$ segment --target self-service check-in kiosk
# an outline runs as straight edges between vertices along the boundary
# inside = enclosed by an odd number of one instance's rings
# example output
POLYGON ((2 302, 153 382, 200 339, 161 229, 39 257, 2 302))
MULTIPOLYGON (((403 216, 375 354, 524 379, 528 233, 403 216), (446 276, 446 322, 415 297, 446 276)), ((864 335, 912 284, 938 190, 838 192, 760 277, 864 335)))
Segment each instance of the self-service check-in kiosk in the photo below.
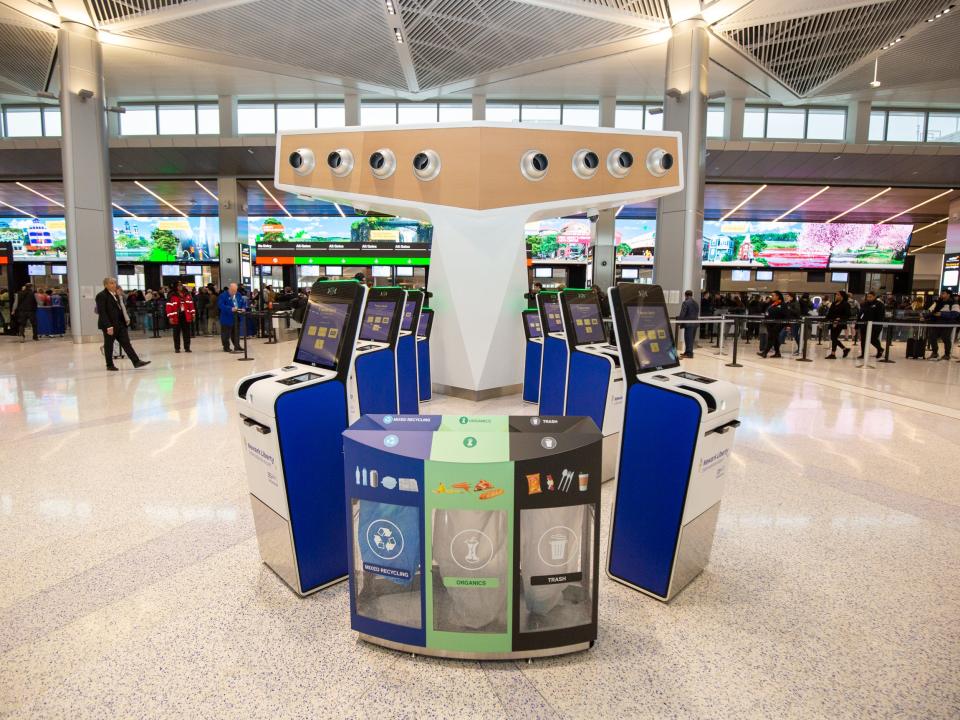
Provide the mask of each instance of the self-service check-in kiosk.
POLYGON ((613 507, 607 569, 610 578, 662 600, 669 600, 701 572, 709 559, 722 492, 738 420, 740 391, 732 384, 681 370, 661 287, 653 285, 621 284, 609 290, 611 310, 627 388, 618 467, 618 480, 613 507))
POLYGON ((372 288, 368 293, 348 388, 358 404, 360 414, 395 414, 399 412, 398 396, 397 347, 400 335, 401 320, 407 292, 399 288, 372 288))
POLYGON ((348 400, 348 380, 367 290, 364 285, 351 281, 316 283, 312 290, 292 364, 278 369, 245 377, 236 386, 244 455, 260 552, 263 561, 299 595, 306 595, 345 578, 347 572, 342 465, 342 432, 359 417, 358 408, 348 400))
POLYGON ((417 352, 419 399, 421 403, 428 402, 432 399, 432 380, 430 360, 430 338, 433 324, 434 312, 431 308, 422 307, 417 329, 417 352))
POLYGON ((533 403, 539 403, 539 391, 543 346, 542 328, 538 310, 534 309, 529 309, 522 312, 523 326, 526 339, 524 373, 522 397, 524 402, 533 403))
POLYGON ((566 382, 568 370, 569 352, 562 319, 558 292, 542 291, 537 294, 538 311, 544 333, 538 398, 539 404, 538 415, 563 415, 566 403, 566 382))
POLYGON ((619 434, 623 421, 625 386, 617 347, 608 343, 600 305, 595 292, 591 290, 564 290, 560 295, 561 312, 569 351, 569 368, 567 378, 565 415, 591 417, 603 435, 603 456, 602 481, 615 478, 619 434))
POLYGON ((397 347, 397 369, 399 414, 419 414, 419 405, 420 399, 417 331, 424 301, 424 292, 417 290, 407 290, 397 347))

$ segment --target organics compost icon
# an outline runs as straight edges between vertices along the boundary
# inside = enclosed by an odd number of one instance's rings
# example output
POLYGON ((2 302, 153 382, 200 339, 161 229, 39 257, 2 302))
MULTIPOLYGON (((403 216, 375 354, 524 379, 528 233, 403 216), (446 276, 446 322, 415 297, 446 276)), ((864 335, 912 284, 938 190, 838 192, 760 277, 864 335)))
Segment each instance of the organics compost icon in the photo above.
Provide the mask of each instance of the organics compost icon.
POLYGON ((487 534, 480 530, 474 529, 467 529, 456 534, 451 541, 450 546, 451 555, 455 563, 463 569, 472 571, 481 569, 489 563, 494 554, 493 543, 487 534))
POLYGON ((471 436, 466 436, 463 441, 463 445, 468 448, 472 448, 477 445, 477 441, 475 437, 471 436))
POLYGON ((381 559, 388 560, 396 559, 403 552, 404 544, 404 538, 398 526, 392 522, 384 519, 376 519, 369 524, 367 529, 366 538, 370 550, 381 559))
POLYGON ((575 558, 579 548, 579 537, 576 532, 565 526, 554 526, 545 531, 541 536, 538 543, 537 549, 540 560, 546 565, 553 567, 560 567, 565 565, 571 560, 575 558))
POLYGON ((460 416, 458 420, 460 424, 464 425, 468 424, 469 420, 470 419, 466 416, 460 416))

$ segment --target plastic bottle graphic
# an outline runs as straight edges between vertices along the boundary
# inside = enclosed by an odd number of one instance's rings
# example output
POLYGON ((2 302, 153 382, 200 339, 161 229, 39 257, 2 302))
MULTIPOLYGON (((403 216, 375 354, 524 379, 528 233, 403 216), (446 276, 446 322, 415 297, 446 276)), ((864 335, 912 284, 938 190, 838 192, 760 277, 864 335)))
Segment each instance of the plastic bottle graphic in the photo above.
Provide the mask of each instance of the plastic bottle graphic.
POLYGON ((361 475, 359 467, 357 466, 355 470, 356 485, 360 485, 361 483, 361 475))
POLYGON ((367 486, 368 482, 368 473, 366 468, 365 467, 362 471, 362 484, 363 486, 367 486))

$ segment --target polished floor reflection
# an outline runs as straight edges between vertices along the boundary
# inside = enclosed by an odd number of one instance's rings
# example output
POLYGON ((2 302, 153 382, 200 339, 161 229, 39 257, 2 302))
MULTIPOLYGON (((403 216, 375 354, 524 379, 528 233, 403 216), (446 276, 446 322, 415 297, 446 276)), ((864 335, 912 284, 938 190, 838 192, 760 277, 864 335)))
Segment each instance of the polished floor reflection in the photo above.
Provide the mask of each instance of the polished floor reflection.
MULTIPOLYGON (((858 370, 852 363, 763 361, 748 352, 737 370, 704 348, 690 364, 695 371, 736 381, 742 387, 743 416, 709 567, 668 606, 601 579, 599 643, 589 653, 527 663, 474 663, 413 658, 362 644, 350 630, 345 585, 299 600, 259 561, 230 397, 239 376, 288 362, 293 345, 250 344, 255 361, 244 363, 217 350, 217 340, 198 338, 191 354, 174 355, 169 339, 135 339, 137 350, 154 362, 149 368, 106 374, 96 346, 78 347, 64 341, 0 342, 0 458, 0 718, 512 717, 957 718, 960 712, 960 488, 956 481, 960 364, 912 362, 858 370)), ((513 397, 475 404, 439 397, 424 409, 433 412, 532 413, 513 397)), ((608 484, 604 496, 604 524, 612 495, 608 484)))

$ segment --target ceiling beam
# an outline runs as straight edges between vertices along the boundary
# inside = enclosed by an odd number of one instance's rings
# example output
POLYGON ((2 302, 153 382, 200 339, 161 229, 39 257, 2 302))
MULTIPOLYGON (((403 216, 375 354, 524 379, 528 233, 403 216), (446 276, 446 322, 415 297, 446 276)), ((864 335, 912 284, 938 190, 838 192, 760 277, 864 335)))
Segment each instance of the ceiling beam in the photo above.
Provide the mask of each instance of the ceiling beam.
POLYGON ((672 25, 684 21, 701 16, 701 4, 700 0, 666 0, 672 25))
POLYGON ((393 44, 396 50, 399 64, 402 70, 408 90, 415 93, 419 91, 420 87, 415 66, 410 53, 410 38, 403 20, 402 14, 399 9, 399 0, 393 0, 389 7, 395 9, 393 13, 389 12, 387 3, 383 1, 381 7, 388 37, 387 42, 393 44))
POLYGON ((648 30, 658 30, 668 27, 668 23, 651 18, 648 18, 628 12, 614 9, 598 4, 586 3, 581 0, 511 0, 517 3, 566 13, 617 24, 624 26, 630 26, 648 30))
POLYGON ((61 20, 82 24, 91 27, 97 27, 97 23, 95 19, 89 11, 88 7, 83 0, 53 0, 54 7, 61 20))
POLYGON ((132 30, 186 18, 218 10, 244 5, 258 0, 194 0, 191 2, 167 7, 114 21, 106 22, 101 25, 102 29, 115 33, 122 33, 132 30))
POLYGON ((17 18, 15 14, 3 13, 4 22, 12 22, 30 27, 35 26, 29 21, 31 19, 52 27, 58 27, 61 21, 58 14, 27 0, 0 0, 0 8, 6 7, 24 16, 23 18, 17 18))

